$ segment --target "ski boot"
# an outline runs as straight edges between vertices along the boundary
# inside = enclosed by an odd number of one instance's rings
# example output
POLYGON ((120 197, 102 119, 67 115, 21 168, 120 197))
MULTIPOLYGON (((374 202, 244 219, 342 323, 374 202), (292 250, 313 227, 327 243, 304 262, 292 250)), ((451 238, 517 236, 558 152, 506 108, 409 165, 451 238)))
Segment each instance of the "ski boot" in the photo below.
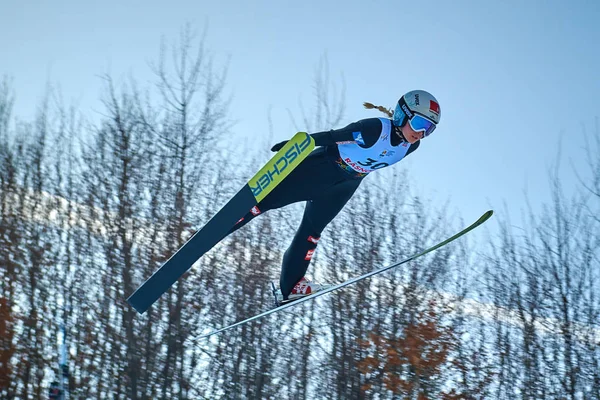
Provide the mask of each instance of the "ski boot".
POLYGON ((281 290, 276 288, 274 283, 272 281, 271 284, 272 292, 275 299, 275 303, 276 307, 286 304, 315 293, 326 288, 332 285, 322 284, 312 282, 305 277, 304 277, 299 281, 298 281, 292 290, 287 299, 284 299, 281 290))

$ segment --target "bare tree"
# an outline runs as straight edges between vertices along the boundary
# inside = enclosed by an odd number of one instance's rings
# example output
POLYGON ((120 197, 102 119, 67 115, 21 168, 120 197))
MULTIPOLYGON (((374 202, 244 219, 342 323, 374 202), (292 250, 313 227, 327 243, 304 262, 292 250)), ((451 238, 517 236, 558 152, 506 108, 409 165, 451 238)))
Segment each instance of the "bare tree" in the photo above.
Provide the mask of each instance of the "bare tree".
MULTIPOLYGON (((598 273, 598 226, 590 196, 584 192, 577 190, 568 197, 563 191, 558 175, 560 164, 560 154, 549 176, 551 199, 538 214, 530 207, 522 230, 515 232, 507 218, 501 218, 499 240, 493 243, 486 275, 490 283, 488 288, 497 310, 494 323, 497 334, 495 353, 499 378, 495 391, 498 398, 514 398, 516 392, 521 398, 598 398, 594 388, 597 381, 598 339, 597 320, 600 306, 596 295, 600 281, 598 273)), ((582 187, 593 188, 593 178, 591 184, 584 181, 582 187)))
POLYGON ((15 202, 16 174, 14 160, 14 152, 8 138, 8 128, 11 117, 13 102, 12 90, 7 78, 4 78, 0 86, 0 246, 3 250, 0 254, 0 305, 2 314, 0 331, 0 395, 10 398, 15 396, 14 387, 11 383, 13 372, 11 360, 16 352, 14 343, 15 333, 15 319, 13 312, 16 299, 17 275, 19 266, 14 257, 18 250, 18 227, 14 207, 15 202))

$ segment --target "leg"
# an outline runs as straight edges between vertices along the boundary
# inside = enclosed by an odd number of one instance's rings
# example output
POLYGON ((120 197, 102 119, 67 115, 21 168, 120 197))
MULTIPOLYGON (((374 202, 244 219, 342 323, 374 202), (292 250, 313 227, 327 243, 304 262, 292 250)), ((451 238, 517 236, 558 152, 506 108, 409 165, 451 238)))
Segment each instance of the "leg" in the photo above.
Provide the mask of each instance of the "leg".
POLYGON ((302 221, 291 244, 284 254, 280 282, 281 290, 285 300, 299 280, 305 275, 318 241, 322 232, 327 225, 342 209, 358 187, 362 180, 352 180, 338 184, 317 198, 307 202, 302 221))
POLYGON ((333 166, 326 156, 324 152, 313 152, 282 181, 263 201, 247 213, 225 236, 225 237, 242 227, 260 214, 272 209, 277 209, 296 202, 305 201, 312 198, 330 185, 331 173, 332 171, 338 174, 337 167, 333 166))
POLYGON ((252 220, 252 219, 266 211, 268 210, 266 209, 262 209, 262 207, 256 206, 255 206, 243 217, 234 225, 227 234, 227 236, 245 225, 252 220))
POLYGON ((308 158, 301 164, 260 203, 247 212, 247 214, 238 221, 221 240, 228 236, 232 233, 244 226, 257 216, 269 210, 283 207, 287 205, 301 201, 307 200, 311 194, 309 191, 310 187, 307 187, 306 182, 310 182, 307 177, 311 175, 313 170, 319 167, 319 160, 314 158, 308 158))

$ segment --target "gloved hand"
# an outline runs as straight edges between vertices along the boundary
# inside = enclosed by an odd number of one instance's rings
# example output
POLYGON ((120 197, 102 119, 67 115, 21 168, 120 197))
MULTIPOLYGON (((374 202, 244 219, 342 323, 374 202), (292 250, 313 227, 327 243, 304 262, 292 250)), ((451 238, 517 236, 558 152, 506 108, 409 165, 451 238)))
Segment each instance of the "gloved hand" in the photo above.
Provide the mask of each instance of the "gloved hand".
POLYGON ((283 141, 274 145, 271 149, 271 151, 276 152, 280 150, 288 141, 289 140, 284 140, 286 141, 283 141))

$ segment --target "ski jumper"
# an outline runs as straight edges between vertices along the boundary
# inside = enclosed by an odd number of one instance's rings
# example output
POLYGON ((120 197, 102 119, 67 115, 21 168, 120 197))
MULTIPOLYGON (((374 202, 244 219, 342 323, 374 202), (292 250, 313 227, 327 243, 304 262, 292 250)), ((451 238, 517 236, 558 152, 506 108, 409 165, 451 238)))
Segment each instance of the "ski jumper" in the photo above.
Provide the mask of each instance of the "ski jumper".
MULTIPOLYGON (((307 201, 301 223, 289 247, 284 254, 280 279, 280 287, 285 300, 299 280, 305 275, 322 232, 325 228, 341 210, 352 196, 366 175, 374 171, 396 163, 418 148, 420 141, 413 144, 401 140, 397 134, 391 120, 384 118, 369 118, 352 123, 341 129, 310 134, 315 140, 317 148, 284 179, 270 194, 251 210, 230 230, 229 234, 243 226, 261 213, 301 201, 307 201)), ((279 148, 286 142, 282 142, 275 146, 279 148)))

